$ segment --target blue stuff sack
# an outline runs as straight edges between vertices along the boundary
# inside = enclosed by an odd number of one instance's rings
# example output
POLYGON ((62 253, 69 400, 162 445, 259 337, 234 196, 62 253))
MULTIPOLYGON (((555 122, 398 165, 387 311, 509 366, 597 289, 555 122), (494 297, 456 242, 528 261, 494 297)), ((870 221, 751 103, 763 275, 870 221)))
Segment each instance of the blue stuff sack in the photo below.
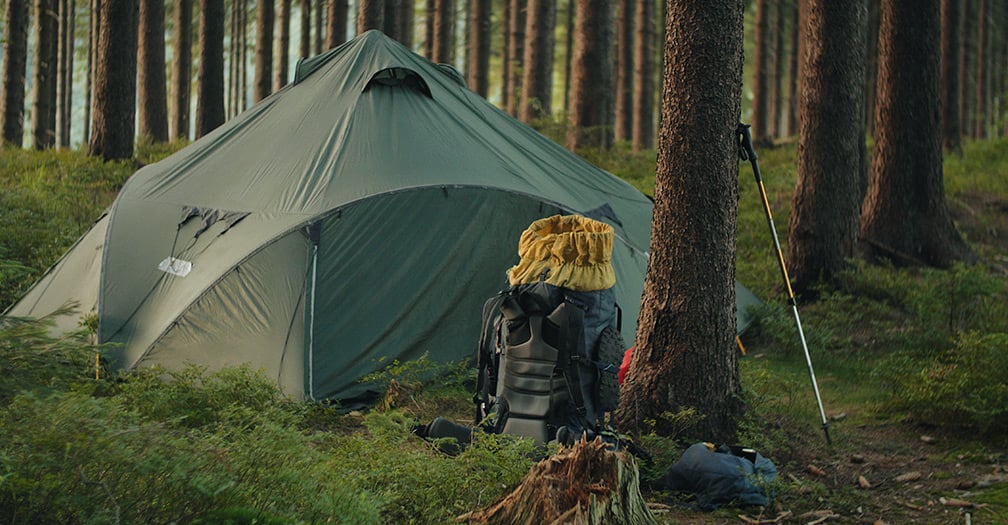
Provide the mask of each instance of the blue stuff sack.
MULTIPOLYGON (((770 460, 751 449, 722 445, 715 450, 714 446, 706 443, 697 443, 690 446, 670 469, 666 478, 666 488, 673 492, 690 493, 696 497, 691 505, 703 510, 713 510, 730 503, 746 506, 750 505, 765 506, 769 504, 772 494, 768 487, 777 479, 777 469, 770 460)), ((676 503, 686 503, 677 499, 676 503)))

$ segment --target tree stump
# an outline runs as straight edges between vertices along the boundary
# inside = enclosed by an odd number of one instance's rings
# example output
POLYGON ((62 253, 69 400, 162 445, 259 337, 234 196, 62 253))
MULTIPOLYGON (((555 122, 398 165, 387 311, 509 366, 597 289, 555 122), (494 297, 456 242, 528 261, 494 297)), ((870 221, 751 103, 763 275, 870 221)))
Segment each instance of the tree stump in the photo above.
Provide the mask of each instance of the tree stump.
POLYGON ((558 525, 604 524, 609 525, 651 524, 656 522, 641 494, 637 466, 626 452, 612 452, 599 437, 590 442, 583 439, 571 448, 563 448, 555 455, 540 462, 533 467, 514 490, 486 508, 459 517, 458 521, 473 524, 521 524, 536 523, 558 525))

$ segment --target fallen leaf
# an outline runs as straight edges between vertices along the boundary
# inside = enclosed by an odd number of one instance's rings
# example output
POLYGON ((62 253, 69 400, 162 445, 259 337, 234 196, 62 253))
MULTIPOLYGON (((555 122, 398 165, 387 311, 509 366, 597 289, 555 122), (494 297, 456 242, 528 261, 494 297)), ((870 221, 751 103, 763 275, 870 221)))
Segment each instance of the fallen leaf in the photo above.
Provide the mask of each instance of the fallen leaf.
POLYGON ((921 441, 928 444, 932 444, 936 443, 937 439, 931 436, 923 435, 920 438, 921 441))
POLYGON ((862 475, 858 477, 858 483, 860 487, 864 489, 868 489, 872 488, 872 484, 862 475))

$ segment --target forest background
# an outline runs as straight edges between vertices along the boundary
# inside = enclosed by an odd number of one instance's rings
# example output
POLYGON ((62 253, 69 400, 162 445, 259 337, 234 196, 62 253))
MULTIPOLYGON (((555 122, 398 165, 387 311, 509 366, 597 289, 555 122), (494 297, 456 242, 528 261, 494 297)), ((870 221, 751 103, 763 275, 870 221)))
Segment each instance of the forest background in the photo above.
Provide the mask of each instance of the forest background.
MULTIPOLYGON (((455 64, 475 91, 601 166, 653 194, 664 25, 638 22, 664 20, 664 6, 645 2, 374 2, 313 4, 166 3, 160 34, 156 9, 126 2, 84 5, 8 0, 4 8, 4 123, 3 182, 2 304, 8 304, 83 231, 138 163, 152 162, 207 132, 287 82, 291 58, 313 54, 368 27, 379 27, 435 61, 455 64), (101 107, 95 94, 115 66, 136 68, 119 74, 137 78, 126 126, 101 126, 102 119, 123 107, 101 107), (89 14, 108 12, 106 28, 134 26, 137 45, 110 45, 119 61, 99 58, 101 27, 89 14), (8 80, 18 30, 24 31, 24 85, 8 80), (575 14, 604 13, 596 32, 579 34, 575 14), (578 62, 578 42, 593 42, 606 51, 578 62), (544 68, 546 83, 534 79, 532 63, 544 68), (21 133, 8 133, 8 124, 21 121, 21 133), (546 60, 526 50, 551 50, 546 60), (92 157, 131 160, 105 164, 92 157), (17 147, 65 151, 35 153, 17 147), (159 42, 167 60, 157 60, 159 42)), ((981 263, 931 268, 893 255, 881 265, 856 262, 825 287, 810 287, 814 300, 803 309, 838 446, 821 444, 788 311, 772 299, 782 294, 755 188, 740 177, 737 276, 767 300, 741 363, 750 409, 737 438, 762 450, 783 468, 774 516, 818 512, 851 522, 881 520, 947 523, 966 513, 1005 522, 1006 327, 1005 253, 1006 159, 1004 92, 1007 9, 1002 1, 943 2, 943 22, 958 12, 957 67, 941 74, 942 85, 956 79, 958 96, 942 108, 957 108, 958 135, 942 127, 944 184, 952 217, 981 263)), ((124 384, 87 381, 82 371, 90 354, 84 341, 49 339, 37 324, 4 324, 0 336, 11 369, 5 387, 2 505, 12 521, 221 521, 220 514, 289 522, 352 516, 360 522, 444 521, 486 503, 518 480, 529 466, 524 444, 491 440, 457 458, 445 458, 408 434, 410 423, 453 410, 464 420, 465 370, 443 385, 417 385, 419 363, 390 369, 380 380, 411 385, 407 403, 392 395, 380 411, 350 414, 291 404, 249 370, 185 371, 168 384, 142 373, 124 384)), ((798 172, 798 4, 763 0, 747 5, 743 119, 752 123, 778 224, 788 224, 798 172)), ((736 509, 712 517, 663 507, 660 473, 687 443, 673 431, 689 414, 664 414, 663 431, 640 437, 660 458, 643 472, 655 510, 675 522, 738 521, 736 509)), ((872 147, 879 15, 876 4, 865 8, 864 125, 872 147)))

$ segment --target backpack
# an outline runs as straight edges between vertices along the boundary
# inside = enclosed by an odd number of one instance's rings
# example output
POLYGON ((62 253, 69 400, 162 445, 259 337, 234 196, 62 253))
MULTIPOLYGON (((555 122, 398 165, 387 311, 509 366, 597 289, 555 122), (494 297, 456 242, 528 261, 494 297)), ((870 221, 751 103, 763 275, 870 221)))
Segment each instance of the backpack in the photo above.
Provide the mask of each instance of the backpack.
POLYGON ((605 414, 616 409, 619 399, 617 374, 624 350, 620 329, 620 313, 613 288, 589 292, 578 292, 544 282, 545 273, 538 283, 515 285, 503 290, 484 303, 482 328, 477 351, 478 376, 474 402, 476 406, 475 423, 486 431, 527 436, 540 443, 557 440, 569 446, 584 433, 591 438, 606 431, 605 414))

